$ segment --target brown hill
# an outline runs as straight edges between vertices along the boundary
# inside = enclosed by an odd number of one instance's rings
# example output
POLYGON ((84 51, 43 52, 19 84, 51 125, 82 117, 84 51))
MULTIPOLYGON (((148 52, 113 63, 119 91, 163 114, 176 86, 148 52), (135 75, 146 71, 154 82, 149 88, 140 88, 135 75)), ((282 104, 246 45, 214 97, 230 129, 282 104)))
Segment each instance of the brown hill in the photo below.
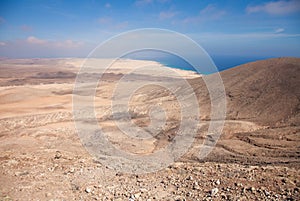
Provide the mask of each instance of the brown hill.
POLYGON ((221 72, 221 76, 224 83, 228 99, 228 118, 233 119, 248 119, 260 123, 265 123, 274 126, 284 123, 300 124, 299 118, 300 102, 300 58, 277 58, 275 59, 271 59, 253 62, 243 65, 221 72))
MULTIPOLYGON (((248 63, 225 71, 220 73, 225 87, 227 104, 227 111, 225 125, 221 136, 214 150, 205 161, 234 162, 250 164, 266 164, 264 163, 299 165, 300 117, 300 58, 276 58, 248 63)), ((194 88, 198 97, 201 110, 201 120, 209 119, 210 109, 210 102, 208 92, 202 79, 193 79, 190 82, 194 88)), ((200 131, 201 136, 206 133, 207 126, 200 131)), ((199 150, 195 150, 196 155, 199 150)))
MULTIPOLYGON (((222 79, 225 87, 227 104, 227 113, 226 118, 229 120, 245 120, 257 123, 261 125, 267 125, 273 127, 283 125, 299 125, 300 93, 300 58, 274 58, 276 59, 271 59, 253 62, 249 63, 226 70, 220 73, 222 79)), ((195 79, 189 82, 194 88, 199 99, 203 119, 209 118, 210 110, 210 104, 208 92, 205 88, 204 80, 195 79)))

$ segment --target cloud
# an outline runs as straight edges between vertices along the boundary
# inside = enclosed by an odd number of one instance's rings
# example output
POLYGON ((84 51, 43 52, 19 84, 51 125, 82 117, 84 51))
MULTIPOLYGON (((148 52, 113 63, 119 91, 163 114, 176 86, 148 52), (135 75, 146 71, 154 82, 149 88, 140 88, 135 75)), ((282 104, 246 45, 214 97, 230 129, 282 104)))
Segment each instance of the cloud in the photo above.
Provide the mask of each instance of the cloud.
POLYGON ((63 42, 58 42, 54 43, 54 46, 58 47, 69 48, 79 48, 85 44, 82 42, 78 42, 68 39, 70 40, 61 41, 63 42))
POLYGON ((105 8, 111 8, 111 4, 110 3, 106 3, 105 6, 105 8))
POLYGON ((127 28, 129 24, 128 21, 123 22, 119 23, 118 23, 112 26, 113 29, 118 30, 127 28))
POLYGON ((1 24, 5 23, 5 19, 4 18, 0 16, 0 24, 1 24))
POLYGON ((160 3, 167 3, 171 2, 171 0, 156 0, 160 3))
POLYGON ((136 0, 134 3, 135 6, 140 7, 144 7, 148 5, 153 3, 157 3, 162 4, 169 3, 172 1, 170 0, 136 0))
POLYGON ((134 4, 139 7, 141 6, 145 6, 149 4, 153 3, 153 0, 137 0, 137 2, 136 0, 134 4))
POLYGON ((26 41, 27 42, 31 44, 37 44, 42 45, 48 43, 48 41, 46 40, 39 39, 33 36, 31 36, 27 38, 26 41))
POLYGON ((76 42, 69 39, 64 41, 52 41, 44 39, 40 39, 36 37, 32 36, 30 36, 24 41, 27 43, 31 45, 41 46, 48 47, 56 47, 73 48, 77 48, 84 44, 81 42, 76 42))
POLYGON ((20 29, 25 32, 29 32, 32 31, 32 27, 27 25, 24 25, 20 26, 20 29))
POLYGON ((300 38, 300 34, 296 34, 280 33, 255 32, 251 33, 244 33, 234 34, 228 33, 230 34, 220 33, 204 33, 195 35, 191 35, 192 38, 195 38, 202 41, 217 41, 215 42, 222 41, 242 40, 244 41, 254 40, 265 39, 284 38, 300 38))
POLYGON ((281 33, 285 31, 285 29, 283 28, 279 28, 277 29, 276 29, 274 33, 281 33))
POLYGON ((128 22, 128 21, 119 22, 109 17, 102 17, 97 20, 98 23, 105 26, 105 28, 112 30, 118 30, 127 28, 129 23, 128 22))
POLYGON ((185 18, 182 22, 185 24, 196 23, 200 23, 208 21, 212 21, 220 19, 226 14, 226 11, 224 10, 219 10, 215 5, 211 4, 210 4, 201 10, 200 11, 198 15, 196 16, 189 17, 185 18))
POLYGON ((112 21, 112 18, 108 17, 102 17, 97 20, 100 24, 108 24, 112 23, 113 19, 112 21))
POLYGON ((295 13, 300 11, 300 1, 298 0, 291 0, 287 1, 282 0, 278 1, 273 1, 265 3, 261 5, 252 6, 248 5, 246 9, 246 11, 248 14, 260 12, 264 12, 269 14, 272 15, 283 15, 295 13))
POLYGON ((31 36, 27 38, 22 40, 4 41, 0 43, 0 55, 2 56, 14 58, 37 57, 70 57, 87 56, 89 52, 93 49, 94 45, 85 43, 83 42, 70 40, 70 39, 62 41, 54 40, 41 39, 34 36, 31 36))
POLYGON ((160 11, 159 18, 160 19, 162 20, 167 19, 171 19, 172 18, 178 14, 178 12, 174 11, 162 11, 161 13, 160 11))
POLYGON ((205 7, 205 8, 200 11, 200 15, 204 17, 204 16, 208 16, 206 17, 213 20, 219 19, 226 14, 226 11, 224 10, 218 10, 215 5, 211 4, 210 4, 205 7))

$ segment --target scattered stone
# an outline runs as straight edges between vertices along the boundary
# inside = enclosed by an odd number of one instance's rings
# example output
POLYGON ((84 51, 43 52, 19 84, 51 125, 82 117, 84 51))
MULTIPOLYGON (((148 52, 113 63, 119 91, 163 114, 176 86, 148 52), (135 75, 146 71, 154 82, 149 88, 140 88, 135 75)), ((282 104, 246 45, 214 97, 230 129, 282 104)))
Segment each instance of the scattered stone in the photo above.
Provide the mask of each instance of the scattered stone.
POLYGON ((227 198, 226 194, 222 193, 221 196, 222 199, 227 200, 227 198))
POLYGON ((90 187, 86 187, 85 192, 87 193, 91 193, 92 192, 92 188, 90 187))
POLYGON ((60 151, 56 151, 54 159, 59 159, 63 156, 62 155, 60 151))
POLYGON ((134 198, 138 199, 141 195, 141 193, 139 192, 134 194, 134 198))
POLYGON ((79 186, 73 183, 71 183, 71 190, 73 191, 77 191, 81 188, 79 186))
POLYGON ((269 194, 271 193, 266 190, 264 190, 265 195, 267 196, 271 195, 269 194))
POLYGON ((249 190, 250 192, 254 193, 256 189, 254 188, 256 187, 250 187, 249 190))
POLYGON ((15 176, 24 176, 29 174, 29 172, 28 171, 24 171, 22 172, 15 172, 15 176))
POLYGON ((147 192, 148 190, 146 188, 142 188, 139 190, 143 193, 147 192))
POLYGON ((217 195, 218 191, 219 191, 218 188, 213 188, 211 191, 211 195, 212 197, 217 195))
POLYGON ((193 178, 192 175, 191 177, 190 175, 187 179, 187 180, 191 180, 192 182, 193 178))
POLYGON ((48 192, 44 195, 47 197, 51 197, 52 195, 52 193, 48 192))
POLYGON ((177 196, 176 198, 175 196, 175 201, 185 201, 185 198, 181 197, 182 196, 177 196))
POLYGON ((243 187, 243 184, 241 183, 235 183, 235 186, 239 187, 243 187))
POLYGON ((216 185, 220 185, 220 183, 221 183, 219 179, 215 182, 216 185))
POLYGON ((75 168, 73 167, 71 167, 69 171, 69 173, 74 173, 75 172, 75 168))

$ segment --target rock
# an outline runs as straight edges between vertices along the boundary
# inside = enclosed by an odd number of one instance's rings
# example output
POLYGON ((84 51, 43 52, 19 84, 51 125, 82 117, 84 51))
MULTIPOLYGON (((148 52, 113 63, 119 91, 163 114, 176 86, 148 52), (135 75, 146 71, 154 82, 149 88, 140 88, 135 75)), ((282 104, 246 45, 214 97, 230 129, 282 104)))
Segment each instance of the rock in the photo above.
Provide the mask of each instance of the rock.
POLYGON ((75 172, 75 168, 73 167, 71 167, 69 171, 69 173, 74 173, 75 172))
POLYGON ((91 193, 92 192, 92 188, 90 187, 86 187, 85 192, 87 193, 91 193))
POLYGON ((140 189, 141 193, 146 193, 148 190, 146 188, 142 188, 140 189))
POLYGON ((141 193, 139 192, 134 194, 134 198, 138 199, 141 195, 141 193))
POLYGON ((200 188, 199 184, 197 184, 199 183, 195 181, 193 187, 194 190, 199 190, 200 188))
POLYGON ((215 182, 216 185, 220 185, 220 183, 221 183, 219 179, 215 182))
POLYGON ((20 163, 16 160, 14 159, 12 159, 8 161, 7 164, 8 166, 17 165, 20 163))
POLYGON ((175 197, 175 201, 184 201, 186 199, 180 196, 176 196, 178 197, 175 197))
POLYGON ((221 196, 222 199, 227 200, 227 198, 226 194, 222 193, 221 196))
POLYGON ((218 188, 213 188, 211 191, 211 196, 213 196, 217 195, 218 191, 219 191, 218 188))
POLYGON ((192 182, 193 178, 192 175, 191 177, 190 175, 187 179, 187 180, 191 180, 192 182))
POLYGON ((254 188, 256 187, 252 187, 248 188, 249 191, 253 193, 254 193, 256 189, 254 188))
POLYGON ((271 193, 266 190, 264 190, 265 195, 267 196, 271 195, 269 194, 271 193))
POLYGON ((235 183, 235 186, 239 187, 243 187, 243 184, 241 183, 235 183))
POLYGON ((52 193, 48 192, 44 195, 47 197, 51 197, 52 195, 52 193))
POLYGON ((77 191, 81 188, 79 186, 73 183, 71 183, 71 190, 73 191, 77 191))
POLYGON ((60 151, 56 151, 54 159, 59 159, 63 156, 62 155, 60 151))
POLYGON ((15 172, 15 176, 21 176, 28 175, 30 173, 28 171, 24 171, 22 172, 15 172))

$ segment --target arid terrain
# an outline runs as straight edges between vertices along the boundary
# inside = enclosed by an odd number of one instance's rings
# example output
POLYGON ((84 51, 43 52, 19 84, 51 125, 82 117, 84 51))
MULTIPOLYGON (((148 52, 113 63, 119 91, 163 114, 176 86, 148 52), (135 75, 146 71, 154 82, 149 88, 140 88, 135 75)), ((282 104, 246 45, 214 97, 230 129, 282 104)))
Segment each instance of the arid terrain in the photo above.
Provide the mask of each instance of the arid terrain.
MULTIPOLYGON (((116 171, 102 163, 87 152, 76 132, 72 109, 72 96, 75 80, 83 59, 0 59, 0 200, 166 200, 300 200, 300 58, 277 58, 250 63, 227 70, 220 73, 226 92, 227 110, 225 123, 222 134, 212 152, 204 160, 198 157, 199 150, 207 134, 209 120, 218 121, 210 118, 211 107, 209 93, 201 76, 189 71, 175 70, 179 77, 184 78, 192 86, 201 110, 197 134, 190 150, 175 163, 159 171, 145 174, 133 174, 116 171)), ((155 73, 166 67, 152 61, 120 60, 114 64, 102 77, 95 94, 95 109, 98 121, 110 142, 120 149, 134 154, 149 154, 164 147, 173 140, 180 122, 180 106, 173 94, 158 85, 142 85, 147 81, 152 80, 166 82, 171 79, 163 74, 160 76, 155 73), (143 141, 130 139, 123 134, 115 124, 111 109, 111 99, 115 88, 123 76, 130 73, 133 67, 152 64, 158 67, 144 74, 132 73, 126 81, 142 87, 132 94, 129 104, 133 123, 143 129, 150 123, 149 114, 152 105, 158 104, 164 108, 166 115, 166 124, 161 132, 150 139, 143 141)), ((180 90, 185 91, 178 83, 180 90)))

